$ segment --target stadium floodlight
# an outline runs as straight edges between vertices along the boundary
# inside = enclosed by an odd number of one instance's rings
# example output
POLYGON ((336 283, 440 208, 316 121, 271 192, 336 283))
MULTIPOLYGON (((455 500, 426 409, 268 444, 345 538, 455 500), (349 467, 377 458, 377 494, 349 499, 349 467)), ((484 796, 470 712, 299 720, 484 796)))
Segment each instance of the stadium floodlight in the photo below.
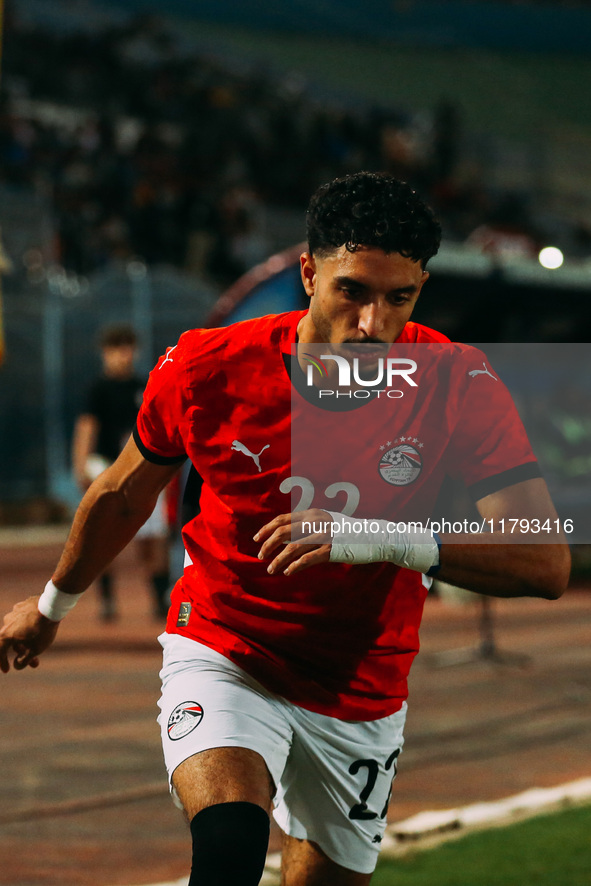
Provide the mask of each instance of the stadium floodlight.
POLYGON ((562 252, 558 247, 548 246, 540 250, 538 257, 539 263, 545 268, 554 270, 560 268, 562 265, 564 260, 564 256, 562 252))

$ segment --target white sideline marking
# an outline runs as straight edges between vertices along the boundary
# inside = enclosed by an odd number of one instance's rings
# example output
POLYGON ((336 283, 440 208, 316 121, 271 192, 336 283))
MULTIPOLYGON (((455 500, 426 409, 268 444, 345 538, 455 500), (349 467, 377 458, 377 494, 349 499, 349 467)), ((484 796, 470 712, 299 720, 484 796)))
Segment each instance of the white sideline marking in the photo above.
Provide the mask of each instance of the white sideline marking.
POLYGON ((388 826, 387 832, 396 843, 412 841, 442 833, 473 827, 481 827, 512 819, 523 818, 552 808, 584 802, 591 799, 591 778, 584 778, 553 788, 534 788, 498 801, 477 803, 448 810, 422 812, 403 821, 388 826))
MULTIPOLYGON (((421 812, 403 821, 388 826, 382 845, 381 856, 386 857, 400 854, 403 847, 416 846, 421 839, 437 836, 446 837, 464 829, 482 827, 519 820, 546 810, 574 805, 591 800, 591 778, 583 778, 552 789, 534 788, 499 801, 476 803, 453 809, 421 812)), ((268 856, 260 886, 279 886, 280 853, 273 853, 268 856)), ((187 886, 187 877, 176 881, 151 885, 153 886, 187 886)))

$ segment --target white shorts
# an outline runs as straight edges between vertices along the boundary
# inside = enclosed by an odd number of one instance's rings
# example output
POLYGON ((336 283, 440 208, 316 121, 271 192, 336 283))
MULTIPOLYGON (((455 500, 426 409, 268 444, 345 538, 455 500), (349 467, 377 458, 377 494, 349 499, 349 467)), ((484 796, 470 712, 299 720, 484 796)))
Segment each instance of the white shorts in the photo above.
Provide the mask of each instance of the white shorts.
POLYGON ((159 496, 154 509, 146 521, 140 528, 136 534, 135 539, 156 538, 167 538, 168 532, 166 513, 166 494, 163 490, 159 496))
POLYGON ((164 633, 158 638, 164 649, 159 720, 168 779, 184 760, 201 751, 217 747, 234 746, 254 750, 264 758, 276 786, 274 818, 287 835, 316 842, 331 860, 353 871, 370 874, 375 867, 386 823, 386 813, 398 756, 402 748, 406 707, 383 719, 365 722, 345 721, 310 712, 266 691, 259 683, 219 653, 183 636, 164 633))

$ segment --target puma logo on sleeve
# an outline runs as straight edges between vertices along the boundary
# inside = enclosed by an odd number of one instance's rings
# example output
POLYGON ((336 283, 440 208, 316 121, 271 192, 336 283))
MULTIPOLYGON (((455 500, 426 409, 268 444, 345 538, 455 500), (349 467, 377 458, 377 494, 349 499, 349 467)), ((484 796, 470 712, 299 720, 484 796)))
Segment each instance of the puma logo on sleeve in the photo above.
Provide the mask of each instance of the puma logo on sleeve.
POLYGON ((165 358, 160 365, 160 370, 166 363, 170 362, 173 363, 173 358, 170 356, 172 352, 176 349, 176 345, 173 347, 169 347, 166 352, 165 357, 165 358))
POLYGON ((485 374, 489 376, 494 380, 499 380, 487 369, 485 362, 482 363, 484 369, 477 369, 473 370, 468 373, 470 377, 474 377, 480 374, 485 374))

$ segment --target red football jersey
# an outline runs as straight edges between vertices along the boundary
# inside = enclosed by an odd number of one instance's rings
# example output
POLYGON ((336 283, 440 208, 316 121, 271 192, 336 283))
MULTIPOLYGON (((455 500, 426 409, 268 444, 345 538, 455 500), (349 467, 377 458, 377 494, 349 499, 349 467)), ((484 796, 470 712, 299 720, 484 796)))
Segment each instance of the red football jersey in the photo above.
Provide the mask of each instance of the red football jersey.
POLYGON ((399 709, 407 695, 407 674, 419 647, 418 631, 429 580, 420 574, 386 563, 362 565, 324 564, 290 576, 268 574, 252 536, 270 519, 291 510, 319 507, 359 517, 424 521, 430 514, 445 474, 457 475, 481 496, 533 475, 534 455, 506 388, 492 374, 478 373, 478 384, 469 371, 482 368, 482 353, 409 321, 395 347, 421 343, 425 350, 416 377, 419 384, 399 400, 374 399, 357 409, 334 413, 307 402, 290 376, 290 362, 298 323, 305 311, 245 321, 226 328, 188 331, 164 356, 150 375, 134 437, 146 459, 162 464, 189 458, 203 479, 199 515, 183 528, 187 565, 174 591, 166 630, 189 636, 225 655, 273 691, 307 709, 349 720, 375 720, 399 709))

